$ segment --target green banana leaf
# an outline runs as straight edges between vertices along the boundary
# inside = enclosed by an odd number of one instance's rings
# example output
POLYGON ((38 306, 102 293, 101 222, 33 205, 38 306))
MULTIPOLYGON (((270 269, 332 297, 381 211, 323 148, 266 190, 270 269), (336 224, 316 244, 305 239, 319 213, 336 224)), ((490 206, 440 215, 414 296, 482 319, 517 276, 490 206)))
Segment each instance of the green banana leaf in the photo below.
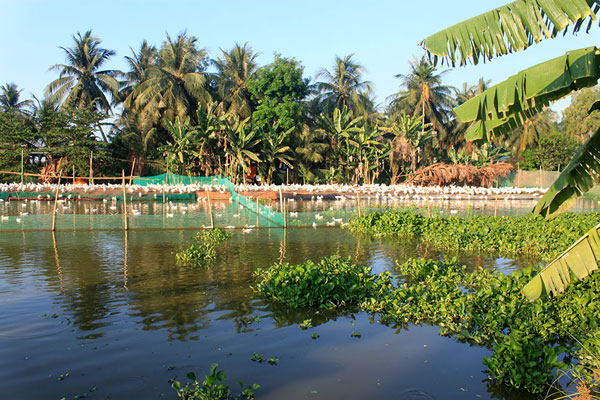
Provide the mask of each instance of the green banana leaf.
POLYGON ((600 228, 600 224, 593 228, 579 239, 564 252, 549 264, 522 289, 521 293, 531 301, 535 300, 541 296, 550 294, 555 296, 564 291, 574 277, 580 280, 585 279, 590 273, 598 268, 598 260, 600 260, 600 237, 599 232, 600 228))
POLYGON ((482 57, 484 62, 493 58, 527 48, 531 45, 542 40, 555 37, 557 33, 566 33, 570 25, 573 24, 573 33, 578 32, 587 18, 590 18, 585 31, 589 31, 592 21, 596 21, 596 15, 600 7, 598 0, 518 0, 484 13, 429 36, 420 43, 428 53, 433 62, 437 65, 438 57, 450 65, 455 66, 458 61, 461 65, 465 65, 469 59, 476 65, 482 57))
POLYGON ((522 125, 525 121, 541 111, 555 101, 569 94, 574 90, 595 86, 600 78, 600 50, 595 47, 589 47, 568 52, 564 55, 536 65, 525 70, 521 71, 464 103, 455 109, 455 113, 458 119, 464 123, 476 121, 467 131, 465 135, 467 140, 486 140, 492 136, 510 131, 522 125))
POLYGON ((541 215, 546 218, 550 218, 557 215, 572 206, 576 201, 580 197, 593 187, 598 182, 600 175, 600 128, 594 132, 594 133, 579 149, 567 166, 538 202, 532 212, 535 215, 541 215))

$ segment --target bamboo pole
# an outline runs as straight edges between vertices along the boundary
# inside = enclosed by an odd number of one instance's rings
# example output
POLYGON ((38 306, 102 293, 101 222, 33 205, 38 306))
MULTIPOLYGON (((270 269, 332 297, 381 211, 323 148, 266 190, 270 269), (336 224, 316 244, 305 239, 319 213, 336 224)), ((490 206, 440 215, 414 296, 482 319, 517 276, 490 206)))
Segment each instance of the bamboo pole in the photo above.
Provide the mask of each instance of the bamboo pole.
POLYGON ((210 192, 207 186, 206 189, 206 194, 208 203, 211 226, 211 229, 215 228, 214 227, 214 221, 213 217, 211 200, 210 196, 210 192))
POLYGON ((257 196, 256 201, 256 215, 257 213, 256 222, 256 227, 259 227, 259 200, 257 196))
POLYGON ((519 187, 520 189, 521 183, 521 174, 520 163, 518 163, 517 180, 517 187, 519 187))
POLYGON ((285 213, 285 206, 283 200, 283 196, 281 187, 279 188, 280 202, 280 210, 283 214, 283 225, 285 229, 287 224, 285 213))
POLYGON ((23 184, 24 180, 24 150, 22 147, 21 152, 21 184, 23 184))
POLYGON ((358 213, 359 219, 362 215, 361 208, 360 196, 361 195, 357 194, 357 199, 358 213))
POLYGON ((128 230, 127 215, 126 194, 125 177, 124 168, 122 171, 122 178, 123 198, 123 222, 124 230, 126 231, 128 230))
POLYGON ((129 179, 129 185, 133 184, 132 183, 134 169, 136 161, 136 158, 134 158, 132 165, 132 166, 129 179))
POLYGON ((540 165, 539 175, 540 181, 540 186, 538 187, 542 188, 543 186, 542 170, 542 166, 540 165))
POLYGON ((427 203, 428 213, 428 217, 431 218, 431 214, 430 197, 428 192, 427 197, 427 203))
POLYGON ((56 187, 54 204, 53 209, 53 213, 51 231, 54 232, 56 227, 56 219, 57 205, 58 195, 60 184, 62 174, 62 170, 60 171, 59 172, 59 177, 58 182, 56 187))
POLYGON ((74 186, 75 183, 75 167, 73 164, 72 169, 72 180, 74 186))
POLYGON ((165 192, 165 185, 163 181, 162 188, 162 197, 163 211, 163 215, 166 211, 165 204, 165 197, 166 199, 165 192))
POLYGON ((89 184, 92 185, 93 185, 93 152, 94 151, 90 152, 90 161, 89 178, 89 184))

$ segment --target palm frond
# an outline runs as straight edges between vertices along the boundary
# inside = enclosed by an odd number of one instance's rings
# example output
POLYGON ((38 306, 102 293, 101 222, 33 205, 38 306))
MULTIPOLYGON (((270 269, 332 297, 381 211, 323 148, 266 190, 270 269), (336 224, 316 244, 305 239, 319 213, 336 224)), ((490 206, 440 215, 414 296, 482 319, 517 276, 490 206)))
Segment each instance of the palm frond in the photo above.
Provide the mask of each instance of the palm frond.
POLYGON ((454 66, 458 63, 464 66, 469 59, 476 65, 482 58, 484 62, 490 59, 524 49, 544 39, 553 38, 559 33, 566 33, 571 25, 573 33, 577 33, 583 25, 586 19, 590 19, 586 29, 589 30, 592 21, 596 20, 596 15, 600 7, 599 0, 517 0, 462 22, 428 37, 420 43, 435 65, 439 57, 448 64, 454 66))
POLYGON ((572 91, 595 85, 600 77, 600 51, 595 47, 589 47, 568 52, 564 55, 536 65, 520 72, 510 77, 506 80, 488 89, 479 95, 467 101, 455 109, 456 116, 462 123, 476 121, 469 129, 465 135, 468 140, 478 140, 499 134, 508 132, 518 127, 555 101, 567 95, 572 91))

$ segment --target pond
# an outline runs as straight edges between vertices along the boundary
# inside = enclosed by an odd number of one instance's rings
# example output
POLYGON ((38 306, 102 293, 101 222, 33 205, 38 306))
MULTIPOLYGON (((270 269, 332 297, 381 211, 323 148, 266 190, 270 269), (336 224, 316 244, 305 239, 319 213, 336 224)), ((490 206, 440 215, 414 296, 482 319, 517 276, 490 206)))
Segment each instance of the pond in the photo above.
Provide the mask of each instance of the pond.
POLYGON ((280 260, 292 263, 338 254, 373 268, 374 272, 394 271, 395 261, 425 255, 436 258, 456 256, 469 266, 483 266, 509 272, 538 261, 529 259, 509 259, 483 255, 443 254, 415 242, 361 240, 338 226, 313 228, 233 230, 232 239, 219 247, 216 265, 208 269, 190 269, 176 265, 174 253, 190 243, 194 230, 116 230, 8 231, 0 234, 0 376, 3 399, 68 399, 85 395, 91 399, 176 399, 168 381, 173 378, 186 382, 187 371, 203 377, 214 362, 229 375, 227 382, 235 390, 239 382, 260 384, 257 399, 316 399, 381 398, 416 399, 472 398, 529 399, 524 393, 509 393, 489 381, 482 360, 491 351, 438 336, 438 327, 414 326, 398 331, 375 321, 366 313, 347 310, 337 313, 312 310, 293 311, 259 300, 250 289, 252 272, 280 260), (277 365, 250 361, 253 353, 280 359, 277 365), (311 318, 313 327, 302 331, 298 324, 311 318), (351 335, 360 331, 360 339, 351 335))

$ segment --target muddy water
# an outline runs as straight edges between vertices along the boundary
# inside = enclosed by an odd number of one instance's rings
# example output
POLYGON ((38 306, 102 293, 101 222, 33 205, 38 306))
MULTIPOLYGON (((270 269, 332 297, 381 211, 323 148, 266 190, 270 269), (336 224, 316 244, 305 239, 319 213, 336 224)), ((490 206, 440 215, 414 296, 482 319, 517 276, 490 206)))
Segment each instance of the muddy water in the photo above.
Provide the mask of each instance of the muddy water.
MULTIPOLYGON (((489 383, 481 360, 490 350, 439 337, 437 327, 415 326, 399 331, 370 320, 368 314, 347 310, 339 314, 313 310, 295 311, 265 303, 256 297, 250 289, 252 271, 282 259, 294 263, 310 258, 316 259, 336 253, 373 267, 375 272, 394 269, 395 261, 422 255, 441 257, 449 256, 411 242, 359 240, 345 230, 338 228, 257 229, 247 234, 235 229, 231 240, 219 248, 217 263, 210 269, 192 270, 176 266, 174 253, 189 243, 194 232, 188 230, 80 231, 38 232, 17 231, 0 233, 0 378, 2 399, 58 399, 84 395, 91 399, 156 399, 177 397, 167 381, 175 377, 184 382, 187 371, 203 376, 214 361, 227 372, 229 384, 236 390, 239 382, 260 384, 258 399, 361 399, 372 398, 423 399, 528 398, 520 394, 509 394, 489 383), (250 361, 254 352, 281 360, 277 366, 250 361), (303 331, 297 325, 311 317, 314 327, 303 331), (350 336, 353 331, 361 332, 361 339, 350 336)), ((468 265, 483 265, 509 272, 532 260, 497 259, 493 257, 458 255, 468 265)))

